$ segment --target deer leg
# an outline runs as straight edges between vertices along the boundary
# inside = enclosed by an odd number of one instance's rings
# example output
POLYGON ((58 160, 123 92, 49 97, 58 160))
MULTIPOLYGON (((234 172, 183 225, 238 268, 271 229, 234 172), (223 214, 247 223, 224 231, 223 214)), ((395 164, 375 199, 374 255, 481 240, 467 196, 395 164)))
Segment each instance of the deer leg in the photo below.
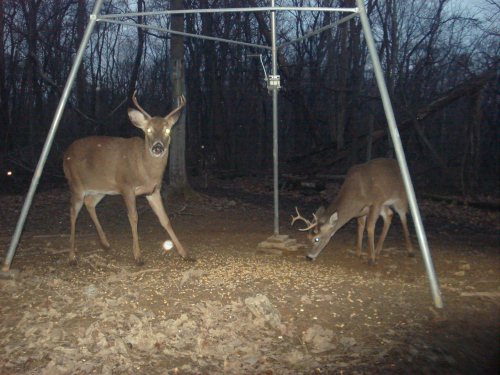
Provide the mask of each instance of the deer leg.
POLYGON ((110 245, 108 241, 100 223, 97 216, 95 208, 96 206, 102 199, 106 195, 102 194, 98 194, 94 195, 89 195, 85 197, 84 202, 88 212, 95 225, 101 244, 104 249, 109 249, 110 245))
POLYGON ((365 216, 361 216, 357 218, 357 240, 356 253, 358 257, 361 257, 362 251, 363 236, 365 228, 366 222, 366 214, 365 216))
POLYGON ((76 264, 75 241, 75 230, 77 218, 83 204, 83 200, 81 196, 76 194, 77 193, 72 192, 71 198, 70 215, 70 249, 69 260, 70 264, 74 265, 76 264))
POLYGON ((189 260, 195 260, 191 258, 180 242, 175 234, 164 208, 159 189, 157 189, 150 195, 145 196, 154 212, 157 216, 162 226, 167 232, 171 239, 177 251, 184 259, 189 260))
POLYGON ((371 265, 375 264, 376 257, 375 252, 374 238, 376 221, 377 221, 380 211, 380 206, 371 206, 368 213, 367 222, 367 226, 366 226, 368 238, 369 250, 369 255, 368 264, 371 265))
POLYGON ((141 254, 138 237, 137 222, 138 224, 138 216, 136 206, 136 199, 135 195, 133 191, 129 191, 122 194, 127 208, 129 221, 131 228, 133 240, 133 253, 136 264, 140 266, 144 264, 141 254))
POLYGON ((398 212, 399 215, 402 223, 405 240, 406 245, 408 253, 408 256, 412 257, 416 256, 415 255, 412 244, 410 239, 410 235, 407 224, 407 219, 406 212, 398 212))
POLYGON ((376 252, 376 256, 379 257, 381 253, 384 241, 391 225, 392 219, 394 214, 391 208, 387 207, 384 207, 381 212, 381 216, 383 217, 384 223, 383 229, 381 234, 377 243, 376 252))

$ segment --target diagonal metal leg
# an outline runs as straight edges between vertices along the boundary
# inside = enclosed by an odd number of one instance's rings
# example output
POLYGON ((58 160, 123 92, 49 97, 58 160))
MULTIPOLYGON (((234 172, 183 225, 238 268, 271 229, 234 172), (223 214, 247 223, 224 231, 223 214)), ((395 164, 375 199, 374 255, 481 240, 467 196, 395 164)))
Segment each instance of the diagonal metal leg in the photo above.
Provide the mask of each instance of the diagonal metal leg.
POLYGON ((360 19, 373 65, 377 83, 380 93, 391 137, 393 142, 409 203, 410 208, 423 258, 425 263, 427 273, 435 305, 438 309, 443 307, 442 297, 435 272, 425 232, 423 226, 420 213, 414 191, 397 126, 393 110, 384 78, 380 62, 373 38, 369 22, 364 5, 363 0, 356 0, 359 11, 360 19))
POLYGON ((98 15, 102 6, 103 0, 96 0, 93 11, 91 14, 87 27, 74 60, 73 65, 64 88, 63 93, 57 108, 47 137, 40 157, 35 171, 17 223, 14 233, 12 237, 2 270, 4 272, 8 272, 18 244, 26 219, 29 210, 37 187, 57 130, 61 118, 68 98, 83 57, 84 52, 96 23, 98 15))

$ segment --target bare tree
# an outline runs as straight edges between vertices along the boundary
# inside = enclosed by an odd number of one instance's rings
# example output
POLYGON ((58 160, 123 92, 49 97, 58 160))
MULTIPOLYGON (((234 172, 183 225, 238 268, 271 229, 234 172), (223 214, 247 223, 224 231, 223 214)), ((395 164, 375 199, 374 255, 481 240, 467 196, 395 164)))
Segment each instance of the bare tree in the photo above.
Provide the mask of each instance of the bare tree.
POLYGON ((9 102, 6 79, 5 46, 4 39, 5 41, 5 19, 4 15, 5 9, 3 1, 0 1, 0 139, 1 148, 6 152, 8 152, 10 147, 10 127, 9 102))
MULTIPOLYGON (((86 81, 86 69, 85 62, 81 63, 76 79, 76 89, 77 105, 81 108, 85 108, 87 103, 87 97, 86 92, 87 88, 86 81)), ((76 32, 77 36, 75 39, 75 51, 79 46, 84 34, 86 22, 87 15, 86 4, 86 0, 78 0, 77 8, 76 21, 76 32)), ((78 117, 78 123, 80 128, 84 128, 84 122, 82 117, 78 117)))
MULTIPOLYGON (((187 191, 189 175, 200 159, 199 151, 202 144, 212 158, 215 150, 218 171, 243 173, 267 170, 271 156, 270 102, 259 60, 248 56, 257 52, 254 48, 161 34, 156 31, 126 27, 99 21, 93 33, 57 136, 56 145, 90 133, 115 135, 126 134, 124 110, 136 83, 140 82, 139 95, 146 92, 145 105, 156 111, 166 107, 164 97, 176 97, 187 92, 186 115, 174 129, 169 177, 174 188, 187 191)), ((499 161, 495 141, 498 137, 498 92, 493 83, 488 83, 481 93, 467 93, 422 119, 418 113, 468 80, 473 80, 487 71, 498 77, 498 7, 497 2, 486 0, 476 13, 449 0, 367 0, 366 4, 398 122, 404 125, 401 136, 410 160, 429 164, 435 169, 453 168, 462 171, 462 191, 472 192, 484 187, 483 179, 499 161)), ((366 157, 364 140, 372 134, 370 153, 374 158, 386 153, 388 140, 377 136, 386 128, 384 115, 358 19, 354 18, 347 23, 279 49, 278 60, 281 83, 279 111, 280 159, 285 160, 295 155, 320 153, 321 149, 342 156, 346 164, 366 157)), ((2 149, 28 165, 35 161, 83 33, 89 5, 87 0, 7 0, 0 3, 0 133, 2 149)), ((137 22, 170 28, 222 38, 269 45, 271 39, 268 12, 189 15, 185 24, 183 16, 145 16, 137 22)), ((338 20, 346 14, 325 12, 276 12, 278 46, 338 20)), ((104 5, 103 13, 142 11, 164 10, 164 0, 114 0, 104 5)), ((232 6, 235 2, 206 0, 172 1, 174 8, 204 8, 232 6)), ((353 7, 353 0, 293 0, 290 4, 330 7, 353 7)), ((269 6, 268 0, 246 0, 249 6, 269 6)), ((330 166, 323 156, 315 161, 317 168, 330 166)), ((264 51, 262 59, 269 72, 270 55, 264 51)), ((54 166, 60 162, 54 153, 54 166)))
MULTIPOLYGON (((140 27, 138 27, 137 32, 137 48, 133 66, 130 79, 128 93, 127 97, 132 98, 133 93, 137 88, 136 86, 138 82, 139 72, 141 66, 141 62, 143 57, 145 40, 145 34, 144 30, 140 27)), ((141 13, 141 12, 145 11, 145 7, 144 0, 137 0, 137 12, 141 13)), ((144 22, 144 16, 138 16, 137 23, 142 25, 144 22)), ((131 128, 127 125, 126 129, 131 128)))
MULTIPOLYGON (((185 158, 186 150, 186 117, 184 110, 172 133, 172 143, 170 153, 169 167, 170 189, 175 193, 180 193, 186 197, 192 192, 187 177, 185 158)), ((179 35, 172 35, 171 42, 171 75, 174 106, 178 105, 177 101, 180 96, 185 94, 184 41, 184 37, 179 35)), ((184 15, 174 15, 172 18, 172 30, 184 32, 184 15)), ((172 10, 183 9, 183 0, 172 0, 171 5, 172 10)))

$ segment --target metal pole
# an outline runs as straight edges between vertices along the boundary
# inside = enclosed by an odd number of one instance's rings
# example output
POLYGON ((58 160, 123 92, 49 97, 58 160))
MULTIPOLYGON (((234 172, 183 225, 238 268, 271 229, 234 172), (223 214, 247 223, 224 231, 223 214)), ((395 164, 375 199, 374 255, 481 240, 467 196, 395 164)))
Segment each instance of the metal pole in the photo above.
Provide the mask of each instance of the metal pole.
POLYGON ((406 191, 420 247, 425 264, 435 305, 438 309, 443 307, 442 297, 435 272, 420 214, 408 168, 397 127, 393 110, 380 63, 373 38, 368 18, 364 7, 363 0, 356 0, 364 33, 371 58, 376 78, 388 124, 390 133, 394 146, 406 191))
POLYGON ((255 7, 233 8, 221 8, 199 9, 166 10, 165 11, 135 12, 99 15, 99 20, 114 18, 127 18, 141 16, 150 16, 184 14, 195 14, 218 13, 244 13, 284 11, 306 11, 329 12, 357 12, 358 8, 343 8, 321 7, 279 6, 277 7, 273 6, 271 7, 255 7))
POLYGON ((208 36, 189 33, 185 32, 177 31, 152 25, 141 24, 110 19, 104 18, 99 18, 98 21, 103 22, 138 28, 148 29, 168 34, 185 36, 199 39, 215 41, 222 42, 256 48, 271 50, 271 47, 244 42, 235 41, 221 38, 208 36))
MULTIPOLYGON (((278 79, 278 85, 274 84, 272 86, 273 112, 273 169, 274 191, 274 234, 279 235, 279 191, 278 168, 278 100, 279 78, 278 79)), ((271 47, 272 55, 272 79, 276 79, 277 75, 277 63, 276 32, 276 11, 271 11, 271 33, 272 43, 271 47)), ((275 1, 271 0, 271 7, 275 7, 275 1)))
POLYGON ((91 34, 95 26, 98 14, 102 6, 103 0, 96 0, 93 11, 91 14, 87 27, 74 60, 72 68, 63 91, 62 96, 58 105, 47 137, 40 157, 27 194, 13 235, 10 244, 4 263, 2 270, 4 272, 8 272, 18 244, 25 222, 30 207, 51 147, 71 89, 73 84, 86 47, 91 34))

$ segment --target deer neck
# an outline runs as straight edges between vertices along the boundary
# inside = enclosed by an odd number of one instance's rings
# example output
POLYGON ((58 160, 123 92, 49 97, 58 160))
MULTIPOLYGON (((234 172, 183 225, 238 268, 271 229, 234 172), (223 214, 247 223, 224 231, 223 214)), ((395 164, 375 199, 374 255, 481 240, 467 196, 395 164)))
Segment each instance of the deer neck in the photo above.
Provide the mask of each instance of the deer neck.
POLYGON ((347 194, 343 189, 337 196, 334 200, 326 210, 323 219, 327 221, 333 213, 337 212, 338 218, 335 226, 338 229, 345 225, 349 221, 353 218, 358 217, 366 205, 358 199, 354 199, 347 194))

